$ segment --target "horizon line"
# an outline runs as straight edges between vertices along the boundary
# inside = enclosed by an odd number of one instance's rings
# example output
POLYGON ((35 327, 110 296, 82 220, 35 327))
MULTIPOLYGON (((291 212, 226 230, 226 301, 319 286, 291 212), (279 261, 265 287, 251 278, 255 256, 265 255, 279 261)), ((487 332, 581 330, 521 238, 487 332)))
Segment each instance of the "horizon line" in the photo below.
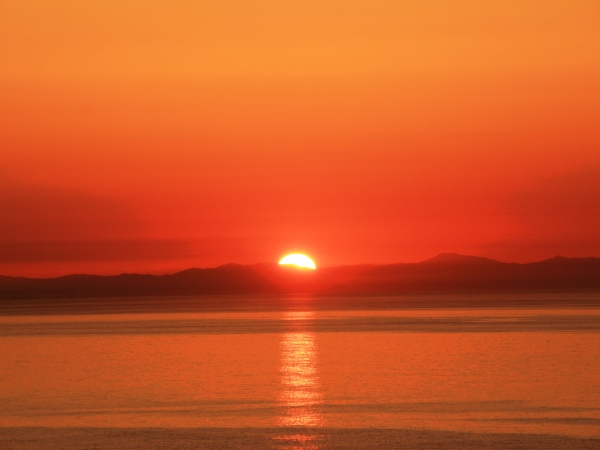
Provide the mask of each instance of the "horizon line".
MULTIPOLYGON (((231 262, 209 267, 197 267, 193 266, 170 272, 119 272, 104 274, 75 272, 52 276, 29 276, 21 275, 17 276, 0 274, 0 278, 52 279, 73 276, 86 276, 109 277, 129 275, 168 276, 191 270, 213 270, 229 266, 235 266, 250 267, 267 264, 280 267, 277 261, 261 261, 247 264, 231 262)), ((482 256, 470 255, 453 252, 442 252, 432 257, 417 261, 409 262, 383 263, 364 263, 342 264, 326 266, 317 266, 315 271, 342 267, 373 266, 388 266, 408 264, 419 264, 435 260, 441 257, 453 257, 470 258, 497 262, 503 264, 508 264, 523 265, 539 263, 547 261, 559 259, 570 260, 593 259, 599 259, 599 256, 572 257, 568 257, 558 254, 552 257, 543 259, 525 262, 504 261, 482 256)))

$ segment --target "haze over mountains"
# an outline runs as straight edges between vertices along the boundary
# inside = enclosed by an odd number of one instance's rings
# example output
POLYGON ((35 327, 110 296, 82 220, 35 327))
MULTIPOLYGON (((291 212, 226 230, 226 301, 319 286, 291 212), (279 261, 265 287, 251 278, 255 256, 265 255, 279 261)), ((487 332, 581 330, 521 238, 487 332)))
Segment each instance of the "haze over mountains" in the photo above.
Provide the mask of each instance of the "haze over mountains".
POLYGON ((271 294, 294 293, 355 294, 413 293, 418 292, 520 289, 600 289, 600 258, 567 258, 558 256, 544 261, 522 264, 501 262, 485 258, 444 253, 423 262, 385 265, 357 265, 320 268, 314 271, 283 266, 273 263, 261 263, 253 265, 229 264, 214 268, 202 269, 193 268, 169 275, 122 274, 114 276, 74 275, 44 279, 0 276, 0 299, 29 299, 164 296, 213 294, 271 294))

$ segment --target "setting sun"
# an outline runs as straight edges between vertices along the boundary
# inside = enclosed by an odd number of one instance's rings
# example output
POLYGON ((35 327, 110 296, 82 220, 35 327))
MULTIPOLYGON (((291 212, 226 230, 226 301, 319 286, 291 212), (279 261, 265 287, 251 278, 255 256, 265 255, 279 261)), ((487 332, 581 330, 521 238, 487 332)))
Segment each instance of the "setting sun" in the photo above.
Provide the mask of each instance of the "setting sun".
POLYGON ((303 268, 316 269, 316 266, 312 259, 305 255, 301 254, 289 254, 282 258, 279 262, 280 265, 294 265, 303 268))

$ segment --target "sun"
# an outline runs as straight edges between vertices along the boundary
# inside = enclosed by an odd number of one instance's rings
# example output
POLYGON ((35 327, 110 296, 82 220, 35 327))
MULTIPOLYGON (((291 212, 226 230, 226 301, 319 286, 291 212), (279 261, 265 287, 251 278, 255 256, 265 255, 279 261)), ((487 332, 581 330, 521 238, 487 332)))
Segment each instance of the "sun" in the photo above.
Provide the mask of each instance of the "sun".
POLYGON ((312 259, 307 256, 303 254, 293 253, 295 254, 289 254, 282 258, 279 262, 280 265, 293 265, 301 268, 316 269, 316 266, 312 259))

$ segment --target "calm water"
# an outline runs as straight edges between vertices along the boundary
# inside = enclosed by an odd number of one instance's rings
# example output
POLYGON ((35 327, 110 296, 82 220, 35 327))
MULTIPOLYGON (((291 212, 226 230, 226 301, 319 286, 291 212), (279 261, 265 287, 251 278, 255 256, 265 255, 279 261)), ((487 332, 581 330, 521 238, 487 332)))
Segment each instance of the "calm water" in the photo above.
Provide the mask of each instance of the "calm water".
POLYGON ((15 448, 58 447, 84 448, 123 447, 186 447, 337 448, 368 448, 371 444, 428 448, 475 448, 495 443, 500 448, 600 448, 600 295, 594 293, 572 294, 512 294, 458 296, 315 298, 308 297, 186 298, 185 306, 156 311, 157 298, 112 300, 111 314, 99 314, 98 300, 83 300, 69 307, 37 304, 0 307, 0 444, 15 448))

